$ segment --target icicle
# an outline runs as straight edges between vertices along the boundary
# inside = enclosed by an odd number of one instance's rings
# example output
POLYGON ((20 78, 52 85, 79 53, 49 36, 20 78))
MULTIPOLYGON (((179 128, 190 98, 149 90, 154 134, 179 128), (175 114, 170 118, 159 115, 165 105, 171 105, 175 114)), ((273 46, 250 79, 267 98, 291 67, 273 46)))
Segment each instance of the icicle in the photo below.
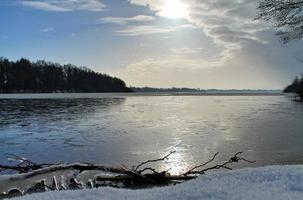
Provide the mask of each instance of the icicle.
POLYGON ((61 177, 61 187, 63 190, 67 190, 67 183, 63 175, 59 176, 61 177))
POLYGON ((53 188, 51 189, 57 190, 58 192, 59 188, 57 181, 56 176, 53 176, 53 182, 51 187, 53 188))

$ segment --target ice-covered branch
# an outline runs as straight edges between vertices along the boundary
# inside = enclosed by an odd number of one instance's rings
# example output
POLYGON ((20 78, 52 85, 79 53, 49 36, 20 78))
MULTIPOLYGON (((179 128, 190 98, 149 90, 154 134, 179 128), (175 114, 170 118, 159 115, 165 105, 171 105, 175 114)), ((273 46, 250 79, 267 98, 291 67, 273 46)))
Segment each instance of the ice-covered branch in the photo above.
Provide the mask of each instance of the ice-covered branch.
POLYGON ((161 158, 144 161, 135 167, 130 168, 126 167, 116 168, 116 167, 87 163, 51 164, 37 164, 24 158, 13 156, 14 160, 20 161, 20 164, 13 166, 8 166, 0 165, 0 171, 11 170, 17 171, 20 174, 10 175, 4 175, 0 176, 0 198, 26 194, 36 192, 40 192, 52 190, 80 189, 85 188, 90 188, 106 186, 129 188, 137 188, 167 185, 181 183, 188 180, 194 179, 208 171, 222 168, 231 170, 230 164, 242 161, 251 163, 255 161, 250 161, 240 156, 241 152, 236 153, 236 154, 224 163, 210 167, 202 168, 213 162, 219 153, 217 153, 208 161, 193 167, 185 173, 178 175, 172 175, 167 172, 169 171, 158 171, 151 167, 145 165, 166 160, 176 151, 173 151, 161 158))

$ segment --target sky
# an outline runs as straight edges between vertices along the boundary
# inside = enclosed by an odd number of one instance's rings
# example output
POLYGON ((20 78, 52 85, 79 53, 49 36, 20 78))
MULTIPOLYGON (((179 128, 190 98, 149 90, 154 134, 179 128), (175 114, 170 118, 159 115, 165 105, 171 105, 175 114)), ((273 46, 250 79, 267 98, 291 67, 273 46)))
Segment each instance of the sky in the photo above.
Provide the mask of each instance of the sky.
POLYGON ((303 55, 303 42, 297 41, 284 45, 279 41, 270 22, 257 21, 253 19, 257 16, 257 0, 0 0, 0 56, 15 60, 24 57, 34 61, 43 59, 64 64, 71 63, 80 66, 86 66, 98 72, 105 73, 121 78, 130 86, 169 87, 186 87, 206 89, 282 89, 293 80, 295 76, 303 72, 303 63, 299 62, 297 58, 303 55))

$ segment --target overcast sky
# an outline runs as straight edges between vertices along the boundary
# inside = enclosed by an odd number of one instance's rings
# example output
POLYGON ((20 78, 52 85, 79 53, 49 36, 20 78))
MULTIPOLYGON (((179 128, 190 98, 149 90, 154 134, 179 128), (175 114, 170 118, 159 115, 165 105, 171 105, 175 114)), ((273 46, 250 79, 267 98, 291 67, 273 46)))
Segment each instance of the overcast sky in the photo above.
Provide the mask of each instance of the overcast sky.
POLYGON ((123 79, 130 86, 173 87, 213 88, 224 89, 231 88, 240 89, 247 88, 274 89, 282 88, 303 70, 303 63, 298 62, 296 57, 303 56, 303 43, 298 41, 287 45, 282 45, 269 24, 253 20, 257 13, 256 9, 257 0, 87 0, 0 0, 0 55, 14 60, 25 57, 33 61, 43 59, 64 64, 69 63, 86 66, 96 71, 108 73, 123 79))

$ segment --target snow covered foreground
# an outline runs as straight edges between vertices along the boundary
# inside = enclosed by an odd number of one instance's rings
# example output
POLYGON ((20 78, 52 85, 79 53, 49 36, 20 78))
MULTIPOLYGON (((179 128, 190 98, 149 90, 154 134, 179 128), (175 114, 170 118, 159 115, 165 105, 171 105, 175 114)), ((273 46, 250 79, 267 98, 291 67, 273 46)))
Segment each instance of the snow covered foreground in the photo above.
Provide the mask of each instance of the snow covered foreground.
POLYGON ((218 199, 222 200, 227 199, 238 200, 257 200, 255 199, 278 200, 293 199, 298 200, 303 199, 303 165, 298 166, 273 166, 251 169, 244 169, 232 171, 216 172, 210 173, 199 178, 185 183, 174 186, 150 189, 142 190, 129 190, 110 188, 102 188, 90 190, 65 191, 57 192, 50 192, 25 196, 17 199, 24 200, 93 200, 106 199, 114 200, 118 199, 141 200, 163 199, 167 200, 202 199, 209 199, 214 200, 218 199))

